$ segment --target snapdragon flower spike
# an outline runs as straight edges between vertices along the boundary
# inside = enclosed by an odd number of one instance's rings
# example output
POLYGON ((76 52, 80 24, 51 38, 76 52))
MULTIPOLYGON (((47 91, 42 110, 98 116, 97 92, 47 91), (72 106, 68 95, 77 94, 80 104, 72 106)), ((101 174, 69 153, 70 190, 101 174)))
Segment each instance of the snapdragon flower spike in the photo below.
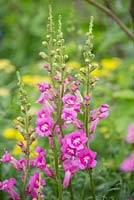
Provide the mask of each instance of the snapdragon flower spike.
POLYGON ((12 199, 15 200, 19 200, 20 199, 19 195, 14 189, 14 187, 13 189, 15 182, 16 184, 16 179, 15 178, 11 178, 6 180, 5 180, 2 182, 0 182, 0 190, 2 190, 8 192, 12 199))
POLYGON ((70 181, 74 173, 78 171, 79 167, 79 163, 78 160, 72 160, 68 159, 63 162, 63 167, 65 171, 65 177, 64 175, 63 185, 65 188, 68 187, 70 181))
POLYGON ((39 118, 36 120, 36 124, 37 128, 36 126, 36 131, 39 136, 51 136, 52 134, 52 129, 54 122, 50 117, 48 118, 39 118))
POLYGON ((134 143, 134 124, 133 123, 129 125, 128 129, 128 133, 125 139, 126 142, 129 143, 134 143))
POLYGON ((79 166, 80 169, 84 169, 88 168, 86 169, 91 169, 96 166, 97 162, 95 159, 95 158, 97 154, 97 153, 93 151, 88 148, 85 148, 83 149, 78 152, 79 166))
POLYGON ((44 180, 40 178, 40 176, 39 172, 34 172, 34 175, 30 177, 29 182, 26 189, 27 195, 32 196, 32 199, 34 199, 38 200, 39 198, 39 196, 43 198, 44 197, 46 196, 44 195, 42 189, 43 191, 43 188, 46 184, 44 180))
POLYGON ((126 172, 134 172, 134 152, 132 152, 129 157, 126 158, 120 165, 120 170, 126 172))

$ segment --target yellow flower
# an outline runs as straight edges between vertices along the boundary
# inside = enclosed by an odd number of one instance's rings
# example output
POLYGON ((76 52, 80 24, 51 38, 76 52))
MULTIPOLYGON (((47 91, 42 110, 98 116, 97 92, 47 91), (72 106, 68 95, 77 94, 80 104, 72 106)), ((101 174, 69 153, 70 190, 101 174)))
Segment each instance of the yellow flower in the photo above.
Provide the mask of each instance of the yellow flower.
POLYGON ((107 69, 111 71, 112 70, 116 69, 118 65, 122 64, 121 63, 121 59, 114 57, 113 58, 109 58, 108 60, 108 58, 102 59, 100 63, 104 68, 105 69, 107 69))
MULTIPOLYGON (((13 128, 9 128, 7 129, 3 132, 3 136, 9 139, 16 139, 16 145, 15 145, 12 153, 14 154, 12 155, 18 155, 22 153, 21 149, 17 144, 18 141, 22 141, 24 145, 26 145, 26 141, 24 141, 24 139, 20 132, 17 130, 13 128)), ((37 145, 37 144, 38 143, 36 139, 30 146, 30 150, 31 154, 30 152, 30 157, 35 157, 36 155, 35 149, 37 145)))
POLYGON ((5 88, 0 88, 0 96, 9 96, 10 94, 10 93, 9 89, 5 88))
POLYGON ((108 59, 102 59, 100 63, 100 66, 101 64, 102 68, 96 68, 92 73, 91 71, 91 75, 96 76, 106 76, 104 77, 109 76, 110 72, 115 69, 116 69, 116 68, 120 63, 121 65, 121 60, 118 58, 113 58, 115 57, 108 59))
POLYGON ((23 78, 22 79, 24 83, 28 85, 37 87, 37 83, 40 82, 45 82, 50 83, 50 77, 46 76, 32 75, 25 75, 21 77, 23 78))
MULTIPOLYGON (((30 149, 30 156, 31 158, 36 156, 37 154, 35 151, 35 149, 37 145, 37 140, 36 140, 31 144, 30 149)), ((18 155, 22 153, 21 148, 16 144, 14 147, 13 152, 12 150, 13 155, 18 155)), ((25 146, 25 142, 23 140, 23 142, 25 146)), ((22 141, 22 140, 21 139, 21 141, 22 141)))
POLYGON ((7 129, 3 132, 3 136, 6 138, 10 139, 15 138, 18 133, 19 135, 19 131, 13 128, 9 128, 7 129))
POLYGON ((72 69, 76 69, 80 68, 80 63, 75 61, 70 61, 66 63, 68 69, 69 67, 70 71, 72 69))
POLYGON ((11 60, 5 59, 0 59, 0 70, 3 70, 7 73, 11 73, 15 71, 15 66, 12 65, 10 61, 11 60))

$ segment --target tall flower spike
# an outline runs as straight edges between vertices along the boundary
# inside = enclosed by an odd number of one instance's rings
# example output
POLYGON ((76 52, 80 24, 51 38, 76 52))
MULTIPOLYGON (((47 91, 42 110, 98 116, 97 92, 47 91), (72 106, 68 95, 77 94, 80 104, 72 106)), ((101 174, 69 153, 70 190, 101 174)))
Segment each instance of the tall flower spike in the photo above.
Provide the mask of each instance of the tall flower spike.
POLYGON ((42 45, 46 47, 45 48, 49 49, 48 50, 47 54, 46 52, 40 52, 39 55, 47 62, 44 64, 44 68, 46 68, 50 73, 52 79, 53 75, 53 66, 54 60, 55 50, 55 46, 54 48, 56 40, 54 38, 54 25, 52 13, 52 8, 50 4, 49 7, 49 14, 48 18, 47 31, 46 40, 42 42, 42 45))
POLYGON ((57 70, 61 72, 61 77, 62 75, 62 71, 64 71, 65 67, 65 61, 68 57, 65 53, 64 39, 63 37, 62 28, 61 17, 59 14, 58 27, 57 39, 56 46, 56 53, 55 57, 56 59, 56 64, 57 70))

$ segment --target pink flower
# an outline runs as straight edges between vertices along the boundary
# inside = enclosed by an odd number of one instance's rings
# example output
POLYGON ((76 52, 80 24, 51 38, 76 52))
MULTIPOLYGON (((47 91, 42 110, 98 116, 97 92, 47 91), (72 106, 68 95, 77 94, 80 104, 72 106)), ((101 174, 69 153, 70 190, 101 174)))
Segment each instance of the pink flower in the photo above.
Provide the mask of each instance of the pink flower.
POLYGON ((128 129, 128 133, 125 140, 126 140, 127 143, 133 143, 134 141, 134 124, 133 123, 129 125, 128 129))
POLYGON ((2 182, 0 182, 0 190, 4 190, 4 191, 8 192, 13 200, 19 200, 20 198, 18 194, 13 188, 16 181, 16 179, 15 178, 12 178, 5 180, 2 182))
POLYGON ((5 152, 1 159, 0 160, 2 162, 4 162, 12 164, 12 165, 15 169, 20 170, 22 169, 22 167, 21 163, 12 156, 10 155, 8 151, 5 151, 5 152))
POLYGON ((78 160, 68 160, 70 159, 66 160, 63 162, 63 167, 65 171, 65 177, 64 175, 63 185, 64 187, 68 187, 70 180, 75 172, 78 171, 79 167, 79 165, 78 160))
POLYGON ((99 121, 98 117, 96 120, 91 121, 90 129, 90 133, 94 133, 99 122, 99 121))
POLYGON ((46 165, 46 161, 45 158, 46 154, 46 150, 42 149, 39 145, 36 149, 36 151, 38 154, 35 158, 31 159, 30 160, 30 165, 33 167, 39 168, 40 169, 46 173, 46 175, 53 178, 55 175, 52 169, 46 165))
POLYGON ((36 120, 36 126, 37 124, 36 132, 37 132, 39 136, 48 136, 52 135, 52 131, 51 133, 53 124, 54 123, 52 119, 51 118, 47 118, 41 119, 40 118, 36 120))
POLYGON ((128 157, 122 162, 120 166, 120 170, 126 172, 134 171, 134 152, 132 152, 129 157, 128 157))
POLYGON ((50 84, 46 83, 37 83, 38 89, 39 87, 40 92, 42 92, 46 91, 51 88, 50 84))
POLYGON ((105 104, 103 104, 98 108, 90 111, 91 116, 91 120, 90 131, 92 133, 94 133, 98 124, 100 120, 106 118, 109 114, 109 105, 105 104))
POLYGON ((39 172, 34 172, 34 175, 30 177, 30 179, 26 189, 28 195, 32 196, 33 200, 34 198, 38 200, 39 198, 40 197, 38 196, 43 197, 45 196, 42 191, 44 186, 46 185, 45 181, 42 179, 41 178, 39 172))
POLYGON ((44 106, 40 111, 39 109, 37 116, 40 118, 45 118, 50 117, 50 113, 48 111, 44 106))
POLYGON ((71 158, 76 156, 77 149, 75 148, 70 147, 66 142, 64 142, 61 148, 61 151, 64 153, 61 155, 61 159, 64 160, 66 158, 71 158))
MULTIPOLYGON (((84 131, 82 130, 77 130, 65 136, 63 140, 66 140, 66 143, 72 148, 77 148, 75 149, 79 150, 84 148, 84 144, 87 142, 88 138, 86 136, 84 131)), ((64 144, 64 141, 63 142, 64 144)))
POLYGON ((61 118, 67 123, 71 123, 75 121, 77 117, 77 113, 71 108, 64 108, 62 111, 62 113, 61 118))
POLYGON ((79 164, 80 169, 84 169, 86 168, 91 169, 96 166, 97 161, 95 160, 96 154, 97 153, 87 148, 85 148, 83 149, 78 152, 79 164))
POLYGON ((77 97, 73 95, 68 93, 68 94, 65 95, 62 99, 62 100, 65 106, 66 105, 70 107, 73 107, 77 102, 77 97))
POLYGON ((5 152, 1 159, 0 160, 0 161, 5 162, 10 162, 11 160, 11 156, 8 151, 5 151, 5 152))

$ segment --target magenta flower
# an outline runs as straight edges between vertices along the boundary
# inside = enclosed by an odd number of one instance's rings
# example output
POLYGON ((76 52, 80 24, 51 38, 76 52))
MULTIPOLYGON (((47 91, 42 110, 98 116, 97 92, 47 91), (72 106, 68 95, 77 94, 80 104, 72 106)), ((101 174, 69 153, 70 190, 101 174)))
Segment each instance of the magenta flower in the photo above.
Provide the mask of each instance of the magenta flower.
POLYGON ((37 83, 38 89, 39 87, 40 92, 42 92, 46 91, 51 88, 50 84, 46 83, 37 83))
POLYGON ((5 152, 1 159, 0 160, 2 162, 8 163, 12 164, 12 165, 15 169, 20 170, 22 169, 22 167, 21 163, 12 156, 10 155, 8 151, 5 151, 5 152))
POLYGON ((6 180, 5 180, 2 182, 0 182, 0 190, 3 190, 9 193, 9 194, 13 200, 19 200, 20 198, 18 194, 13 188, 15 183, 16 183, 16 179, 15 178, 11 178, 6 180))
POLYGON ((63 162, 63 167, 65 171, 65 177, 64 175, 63 185, 64 187, 68 187, 70 180, 75 172, 78 171, 79 167, 79 163, 78 160, 70 160, 68 159, 63 162))
POLYGON ((120 168, 121 171, 128 172, 134 171, 134 152, 132 152, 129 157, 128 157, 121 163, 120 168))
POLYGON ((40 111, 39 109, 37 116, 40 118, 45 118, 50 117, 50 113, 48 111, 44 106, 40 111))
POLYGON ((91 169, 96 166, 97 162, 95 159, 96 155, 96 152, 93 151, 87 148, 85 148, 83 149, 78 152, 79 164, 80 169, 84 169, 86 168, 91 169))
POLYGON ((64 160, 66 158, 71 158, 76 156, 77 150, 76 148, 72 148, 65 142, 64 142, 61 148, 61 151, 64 153, 61 155, 61 159, 64 160))
POLYGON ((75 121, 77 117, 77 113, 71 108, 64 108, 62 111, 62 113, 61 118, 67 123, 71 123, 75 121))
POLYGON ((45 172, 47 176, 52 177, 52 178, 55 177, 54 171, 49 167, 46 165, 46 161, 45 158, 46 154, 46 150, 44 150, 40 147, 39 146, 36 148, 36 152, 39 154, 35 157, 36 158, 30 159, 30 164, 33 168, 34 167, 38 168, 45 172))
POLYGON ((36 120, 36 126, 37 124, 36 132, 37 132, 39 136, 48 136, 52 135, 52 131, 51 133, 53 125, 53 123, 54 123, 52 119, 51 118, 47 118, 41 119, 40 118, 36 120))
POLYGON ((128 133, 125 140, 126 140, 127 143, 133 143, 134 141, 134 124, 133 123, 129 125, 128 129, 128 133))
POLYGON ((31 196, 33 197, 31 198, 38 200, 39 198, 37 197, 41 196, 39 197, 44 197, 45 195, 44 196, 42 189, 43 191, 43 188, 46 184, 44 180, 42 179, 41 178, 39 172, 34 172, 34 175, 30 177, 30 179, 26 189, 28 195, 31 196))
POLYGON ((69 107, 74 107, 72 106, 76 105, 77 101, 77 97, 73 95, 68 93, 68 94, 65 95, 62 99, 62 100, 65 106, 66 105, 69 107))
POLYGON ((90 133, 94 133, 98 124, 100 120, 106 118, 109 114, 109 105, 105 104, 103 104, 98 108, 90 111, 91 117, 91 118, 90 133))
MULTIPOLYGON (((88 138, 86 136, 85 132, 82 130, 77 130, 65 136, 63 140, 66 140, 66 143, 72 148, 77 148, 75 149, 79 150, 84 148, 84 144, 87 142, 88 138)), ((63 142, 64 144, 64 141, 63 142)))

